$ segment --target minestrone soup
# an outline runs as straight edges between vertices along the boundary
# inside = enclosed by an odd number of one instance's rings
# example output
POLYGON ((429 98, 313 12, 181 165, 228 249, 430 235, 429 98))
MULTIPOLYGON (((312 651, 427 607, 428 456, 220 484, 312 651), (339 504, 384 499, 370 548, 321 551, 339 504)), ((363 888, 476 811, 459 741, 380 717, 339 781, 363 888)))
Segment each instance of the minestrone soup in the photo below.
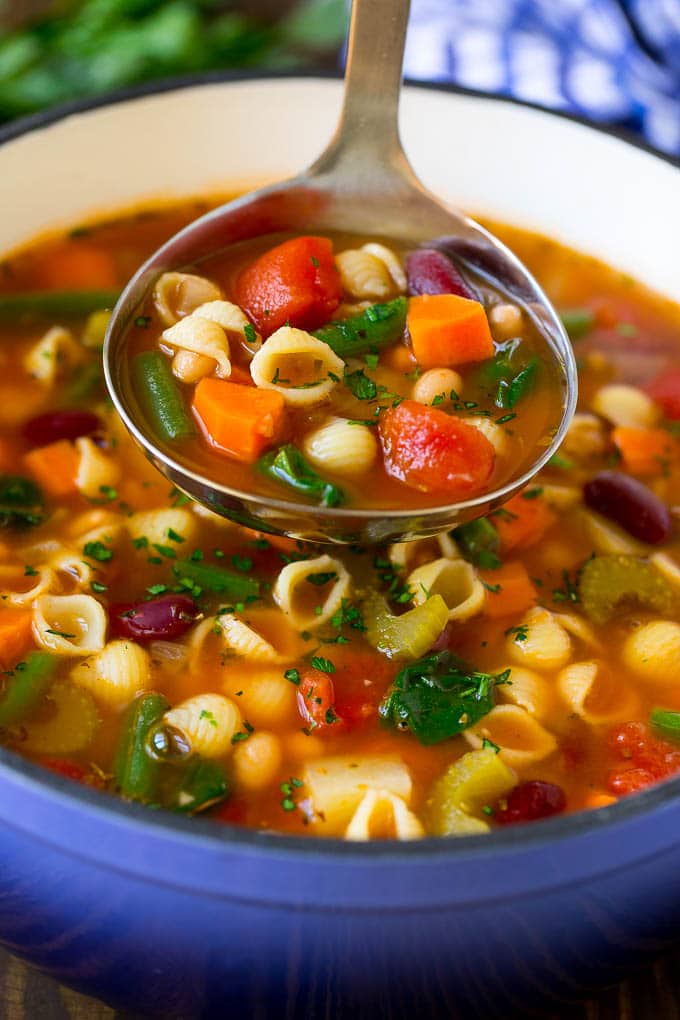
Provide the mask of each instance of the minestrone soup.
MULTIPOLYGON (((199 213, 194 203, 74 229, 68 235, 42 237, 0 263, 0 733, 5 746, 70 779, 125 798, 218 822, 348 840, 465 834, 606 805, 680 770, 680 552, 674 524, 680 503, 680 309, 646 292, 634 281, 542 238, 495 226, 542 282, 562 313, 580 361, 581 405, 562 448, 539 478, 491 515, 433 539, 386 547, 309 546, 244 530, 192 503, 145 461, 111 408, 101 383, 101 346, 112 300, 135 268, 166 237, 199 213)), ((343 359, 327 399, 305 406, 310 359, 266 364, 261 377, 278 382, 255 387, 251 368, 281 330, 354 337, 388 322, 404 297, 402 252, 386 252, 375 239, 333 240, 340 280, 351 279, 366 253, 385 290, 355 293, 354 284, 339 284, 328 261, 334 298, 315 307, 314 318, 286 327, 287 305, 270 329, 260 311, 262 276, 253 270, 289 240, 245 249, 224 273, 183 274, 161 281, 135 334, 136 356, 180 389, 178 406, 197 434, 176 440, 191 459, 249 483, 252 464, 282 447, 263 448, 247 422, 273 393, 284 402, 291 478, 301 464, 321 500, 337 486, 351 500, 435 499, 388 473, 379 435, 393 412, 457 416, 493 446, 536 437, 547 419, 551 381, 540 370, 512 411, 495 403, 531 363, 538 343, 521 311, 488 298, 476 321, 489 330, 490 358, 454 363, 442 358, 431 333, 420 360, 402 338, 343 359), (190 409, 201 386, 237 386, 244 419, 224 434, 250 443, 256 460, 236 459, 214 440, 215 419, 190 409), (382 387, 406 398, 385 411, 382 387), (196 306, 219 305, 219 319, 195 315, 196 306), (382 398, 361 400, 347 378, 382 398), (228 272, 255 288, 232 291, 228 272), (375 456, 366 482, 356 464, 375 456)), ((258 485, 298 493, 282 475, 259 470, 258 485)))

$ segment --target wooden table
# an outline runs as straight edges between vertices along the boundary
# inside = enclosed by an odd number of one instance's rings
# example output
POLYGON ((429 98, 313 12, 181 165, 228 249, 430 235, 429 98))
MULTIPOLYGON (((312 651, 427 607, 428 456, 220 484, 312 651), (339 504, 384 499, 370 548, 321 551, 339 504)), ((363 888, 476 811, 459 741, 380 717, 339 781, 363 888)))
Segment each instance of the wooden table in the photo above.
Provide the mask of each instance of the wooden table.
MULTIPOLYGON (((64 988, 0 949, 0 1020, 144 1020, 141 1016, 119 1013, 97 1001, 64 988)), ((680 948, 666 956, 653 967, 641 971, 616 988, 605 991, 596 998, 580 1006, 573 1007, 554 1016, 551 1020, 680 1020, 680 948)), ((329 1016, 327 1020, 343 1020, 329 1016)))

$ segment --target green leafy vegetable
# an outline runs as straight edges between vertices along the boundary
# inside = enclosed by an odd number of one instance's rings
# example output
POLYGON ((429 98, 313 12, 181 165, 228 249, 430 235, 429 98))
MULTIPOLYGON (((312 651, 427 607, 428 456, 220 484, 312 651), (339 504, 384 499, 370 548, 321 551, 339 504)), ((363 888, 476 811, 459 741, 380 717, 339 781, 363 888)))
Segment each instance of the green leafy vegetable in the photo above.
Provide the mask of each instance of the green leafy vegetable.
POLYGON ((458 527, 451 533, 459 546, 464 558, 475 565, 484 569, 496 569, 501 566, 500 551, 500 537, 494 525, 486 518, 479 518, 458 527))
POLYGON ((366 375, 364 371, 360 369, 350 372, 345 371, 343 382, 356 398, 360 400, 372 400, 376 398, 378 391, 376 383, 366 375))
POLYGON ((0 527, 31 527, 42 523, 45 518, 43 497, 40 489, 34 482, 21 476, 15 476, 6 475, 0 477, 0 527))
POLYGON ((230 784, 224 767, 217 762, 196 757, 188 765, 183 773, 175 794, 174 803, 175 810, 184 813, 195 813, 208 808, 225 799, 230 794, 230 784))
POLYGON ((322 505, 332 507, 337 506, 344 502, 344 493, 342 489, 318 475, 295 446, 290 443, 274 451, 269 452, 257 462, 259 470, 269 477, 290 487, 300 494, 310 497, 322 505))
POLYGON ((479 673, 447 650, 423 658, 403 668, 380 706, 380 717, 400 729, 409 729, 423 745, 431 745, 452 737, 475 724, 494 707, 494 687, 508 681, 510 669, 498 674, 479 673))

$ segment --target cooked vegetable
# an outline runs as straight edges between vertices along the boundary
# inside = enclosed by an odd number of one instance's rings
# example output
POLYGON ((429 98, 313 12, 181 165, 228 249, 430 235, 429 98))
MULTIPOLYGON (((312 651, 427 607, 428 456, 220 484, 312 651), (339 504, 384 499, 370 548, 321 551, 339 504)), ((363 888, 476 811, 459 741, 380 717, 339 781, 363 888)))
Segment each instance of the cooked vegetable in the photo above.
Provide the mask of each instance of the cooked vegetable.
POLYGON ((497 406, 504 409, 513 409, 521 400, 525 398, 534 387, 540 364, 538 359, 534 357, 515 375, 509 379, 501 378, 499 382, 496 398, 497 406))
POLYGON ((260 582, 255 577, 233 571, 227 568, 193 560, 179 560, 173 563, 173 572, 181 583, 187 583, 187 587, 197 587, 201 590, 223 595, 228 599, 240 602, 249 601, 258 597, 260 590, 260 582))
POLYGON ((294 445, 289 444, 267 454, 258 463, 259 470, 272 479, 288 486, 297 492, 314 500, 321 505, 331 507, 341 505, 344 501, 345 497, 342 489, 318 475, 301 453, 294 445))
POLYGON ((493 359, 488 360, 477 370, 476 377, 479 385, 485 388, 499 408, 511 410, 534 389, 537 382, 540 366, 537 358, 531 357, 527 361, 525 347, 520 339, 516 337, 496 345, 493 359))
POLYGON ((100 309, 113 308, 117 301, 119 294, 118 290, 62 290, 40 291, 0 295, 0 322, 23 322, 37 320, 51 321, 65 319, 76 319, 100 309))
POLYGON ((411 253, 406 260, 409 294, 420 295, 450 294, 473 300, 479 300, 479 295, 465 279, 449 257, 444 252, 431 248, 423 248, 411 253))
POLYGON ((671 460, 678 456, 678 444, 676 438, 663 428, 644 428, 619 426, 612 430, 611 440, 621 456, 623 468, 636 474, 653 476, 661 474, 668 470, 671 460))
POLYGON ((173 593, 134 603, 120 603, 110 606, 108 610, 111 636, 131 639, 142 644, 157 640, 175 640, 188 631, 199 615, 195 602, 187 596, 173 593))
POLYGON ((77 491, 76 480, 79 468, 80 456, 72 442, 66 439, 62 439, 44 446, 38 447, 26 454, 23 460, 24 465, 52 497, 62 497, 71 495, 77 491))
POLYGON ((177 811, 184 813, 195 813, 206 809, 226 799, 230 792, 230 785, 225 768, 218 762, 196 757, 189 762, 182 775, 174 800, 174 806, 177 811))
POLYGON ((412 400, 404 400, 396 407, 392 407, 381 416, 379 428, 386 472, 412 489, 435 493, 452 500, 472 496, 481 490, 491 477, 495 461, 494 447, 480 431, 463 420, 412 400))
POLYGON ((494 686, 507 682, 510 675, 509 670, 497 675, 476 671, 449 651, 443 651, 426 657, 403 668, 397 676, 392 687, 381 704, 380 715, 384 720, 401 729, 408 729, 422 744, 431 745, 456 735, 476 723, 494 707, 494 686))
POLYGON ((500 824, 513 824, 546 818, 563 811, 566 805, 566 796, 563 789, 555 783, 533 780, 519 784, 508 794, 507 798, 502 798, 493 813, 494 820, 500 824))
POLYGON ((32 609, 24 610, 20 609, 0 608, 0 667, 5 670, 11 669, 31 647, 33 643, 32 629, 33 617, 32 609))
POLYGON ((129 799, 151 802, 156 795, 158 781, 162 764, 150 754, 149 737, 152 730, 170 707, 169 703, 163 695, 155 693, 146 693, 137 698, 128 708, 123 719, 121 734, 113 765, 113 776, 116 787, 120 794, 129 799))
POLYGON ((285 400, 282 394, 274 390, 258 388, 208 377, 201 380, 194 391, 193 408, 204 427, 209 440, 215 448, 243 462, 251 463, 259 457, 262 451, 282 438, 286 422, 285 400))
POLYGON ((496 750, 487 747, 468 752, 451 765, 432 787, 425 806, 425 821, 428 832, 434 835, 460 835, 488 831, 489 825, 477 817, 487 807, 509 792, 517 783, 517 776, 500 758, 496 750))
POLYGON ((591 331, 595 324, 595 316, 593 310, 586 308, 576 308, 572 309, 563 309, 559 314, 563 325, 571 340, 575 340, 579 339, 591 331))
POLYGON ((41 652, 33 652, 24 661, 17 664, 7 675, 7 685, 0 704, 0 727, 9 727, 23 720, 38 704, 52 683, 58 660, 56 656, 41 652))
POLYGON ((651 712, 650 719, 651 725, 666 738, 680 743, 680 712, 661 709, 655 709, 651 712))
POLYGON ((675 592, 669 583, 657 569, 647 561, 632 555, 596 556, 586 562, 580 573, 579 584, 580 599, 586 613, 596 624, 605 624, 619 608, 632 604, 663 615, 671 613, 678 603, 675 592))
POLYGON ((645 387, 646 392, 659 404, 665 417, 672 421, 680 420, 680 369, 669 368, 665 370, 645 387))
POLYGON ((486 518, 479 518, 460 526, 452 531, 452 535, 459 547, 465 559, 479 567, 489 569, 496 569, 501 566, 500 551, 500 538, 496 527, 486 518))
POLYGON ((523 612, 535 604, 537 592, 525 566, 520 560, 507 562, 493 571, 481 572, 486 590, 486 603, 485 612, 488 617, 497 618, 523 612))
POLYGON ((539 541, 543 535, 555 522, 557 518, 548 506, 539 489, 528 489, 514 496, 505 503, 503 507, 492 515, 494 524, 499 536, 503 552, 525 549, 539 541))
POLYGON ((307 330, 317 328, 329 320, 339 304, 342 296, 340 278, 335 265, 331 241, 324 237, 300 236, 285 242, 267 251, 240 273, 234 290, 236 303, 245 310, 263 336, 268 336, 284 324, 307 330))
POLYGON ((409 301, 407 322, 412 348, 419 365, 426 367, 456 366, 493 357, 494 347, 489 325, 484 306, 479 302, 453 294, 438 294, 416 296, 409 301))
POLYGON ((132 362, 131 370, 134 390, 143 412, 159 439, 169 441, 182 439, 194 434, 196 430, 185 408, 180 389, 174 379, 168 360, 159 351, 146 351, 135 356, 132 362))
POLYGON ((40 275, 41 281, 49 290, 82 290, 89 289, 103 291, 112 291, 119 282, 113 253, 102 246, 84 239, 69 237, 61 244, 58 258, 51 259, 43 267, 40 275))
POLYGON ((671 515, 669 509, 663 501, 643 483, 636 479, 617 471, 602 471, 585 483, 583 491, 585 503, 592 509, 613 520, 635 538, 648 544, 658 544, 669 539, 673 529, 671 515))
POLYGON ((68 684, 59 682, 52 685, 47 696, 55 711, 49 718, 24 722, 25 735, 21 745, 34 753, 63 755, 78 752, 85 748, 91 743, 99 724, 99 717, 94 699, 85 689, 68 684))
POLYGON ((320 329, 314 331, 314 336, 326 343, 342 358, 346 358, 369 352, 378 350, 397 341, 403 335, 406 319, 407 301, 403 296, 389 302, 372 305, 359 315, 343 320, 332 322, 320 329))
POLYGON ((60 440, 73 440, 82 436, 90 435, 102 428, 102 424, 98 416, 90 411, 73 409, 49 411, 30 419, 23 428, 23 434, 31 445, 40 446, 60 440))
POLYGON ((441 595, 434 595, 422 604, 398 616, 393 616, 389 611, 384 597, 375 591, 369 590, 365 595, 362 605, 363 618, 366 629, 366 637, 370 644, 389 657, 397 659, 417 658, 430 649, 448 622, 448 606, 441 595))
POLYGON ((0 527, 28 527, 38 525, 45 519, 44 504, 41 490, 34 482, 21 476, 5 475, 0 475, 0 527))

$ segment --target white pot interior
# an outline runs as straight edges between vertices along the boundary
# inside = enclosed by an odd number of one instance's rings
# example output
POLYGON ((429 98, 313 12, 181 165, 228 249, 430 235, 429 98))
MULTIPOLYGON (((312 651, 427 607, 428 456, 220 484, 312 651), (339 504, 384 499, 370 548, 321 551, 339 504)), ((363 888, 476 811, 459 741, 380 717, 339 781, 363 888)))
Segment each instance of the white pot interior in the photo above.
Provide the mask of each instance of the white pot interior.
MULTIPOLYGON (((341 83, 333 80, 281 79, 191 86, 76 114, 21 136, 0 147, 0 191, 3 213, 0 223, 0 252, 9 250, 37 233, 131 205, 177 196, 222 193, 288 176, 312 162, 331 136, 341 101, 341 83)), ((680 234, 680 171, 665 161, 606 134, 550 114, 505 102, 409 87, 404 90, 401 115, 404 146, 417 174, 435 193, 468 211, 532 229, 600 258, 670 297, 680 297, 680 261, 677 257, 677 238, 680 234)))

